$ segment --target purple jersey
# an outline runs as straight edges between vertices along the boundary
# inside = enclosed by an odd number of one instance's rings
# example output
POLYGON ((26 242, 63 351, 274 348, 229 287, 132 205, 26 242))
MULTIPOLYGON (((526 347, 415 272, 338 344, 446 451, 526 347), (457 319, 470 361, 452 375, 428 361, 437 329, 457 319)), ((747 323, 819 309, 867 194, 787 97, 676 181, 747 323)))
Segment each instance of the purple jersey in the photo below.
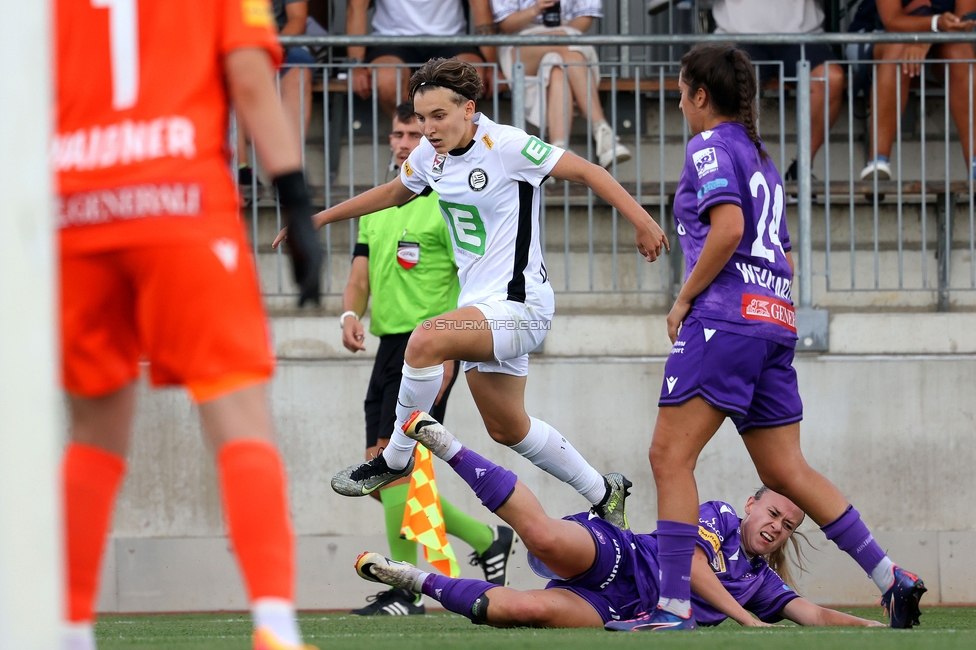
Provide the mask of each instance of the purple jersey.
MULTIPOLYGON (((529 552, 528 563, 537 575, 551 579, 546 588, 560 588, 572 591, 592 605, 605 621, 634 618, 641 612, 650 611, 658 603, 659 589, 658 541, 655 534, 636 534, 629 530, 621 530, 587 512, 563 517, 584 526, 593 537, 597 551, 593 566, 582 575, 569 579, 560 579, 529 552)), ((781 620, 781 612, 787 603, 800 596, 783 582, 762 557, 747 558, 740 548, 740 520, 732 507, 725 502, 711 501, 701 505, 699 511, 699 537, 696 541, 705 551, 711 566, 724 586, 740 605, 767 623, 781 620)), ((693 593, 692 602, 694 616, 700 625, 717 625, 727 617, 693 593)))
POLYGON ((729 261, 707 288, 695 298, 690 315, 699 319, 706 327, 766 339, 793 347, 796 339, 795 314, 791 297, 792 275, 786 256, 791 247, 784 216, 785 200, 781 178, 772 161, 761 157, 744 126, 736 122, 725 122, 690 139, 687 147, 686 160, 679 182, 674 202, 674 217, 681 246, 686 258, 686 281, 698 261, 710 227, 709 209, 720 204, 732 203, 741 207, 744 219, 743 237, 729 261))
MULTIPOLYGON (((718 501, 710 501, 699 506, 699 537, 695 542, 705 551, 711 567, 725 588, 742 607, 758 616, 764 622, 773 623, 782 619, 781 612, 787 603, 799 597, 769 566, 762 556, 748 558, 741 548, 740 520, 730 504, 718 501)), ((693 593, 692 598, 693 611, 696 621, 702 625, 716 625, 725 620, 726 615, 717 610, 693 593)))

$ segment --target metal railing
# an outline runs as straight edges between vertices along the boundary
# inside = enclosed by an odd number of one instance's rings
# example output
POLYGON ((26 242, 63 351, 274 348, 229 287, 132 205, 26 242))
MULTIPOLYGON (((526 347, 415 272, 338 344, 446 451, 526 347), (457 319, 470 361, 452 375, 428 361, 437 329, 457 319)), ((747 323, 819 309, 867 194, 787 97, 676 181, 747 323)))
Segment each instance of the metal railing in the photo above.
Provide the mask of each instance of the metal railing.
MULTIPOLYGON (((826 66, 842 66, 848 80, 840 116, 815 159, 811 159, 811 88, 823 78, 813 77, 808 60, 800 60, 795 77, 784 77, 782 62, 755 61, 756 67, 774 66, 777 82, 761 90, 760 132, 782 175, 796 152, 797 181, 786 183, 787 194, 797 197, 788 211, 797 264, 797 306, 948 307, 976 303, 976 253, 972 169, 952 162, 960 146, 945 98, 955 92, 947 65, 934 86, 930 69, 924 69, 905 109, 893 106, 899 125, 891 155, 892 180, 860 179, 859 168, 873 154, 868 143, 877 142, 877 112, 870 107, 877 94, 877 62, 829 61, 826 66), (869 67, 867 91, 851 86, 858 64, 869 67), (901 133, 902 115, 914 115, 921 125, 916 136, 901 133)), ((550 183, 546 195, 541 236, 554 287, 565 302, 602 307, 624 306, 667 307, 684 275, 679 247, 654 265, 647 265, 633 249, 629 223, 619 224, 618 215, 590 192, 564 183, 550 183)), ((671 232, 670 206, 689 134, 676 104, 676 61, 636 61, 599 63, 606 117, 633 153, 633 160, 608 168, 661 225, 671 232)), ((376 66, 372 66, 372 94, 366 101, 355 96, 346 64, 314 64, 319 112, 302 136, 307 152, 306 168, 314 199, 325 208, 388 179, 389 160, 384 141, 390 119, 378 108, 376 66)), ((293 292, 284 258, 266 246, 281 224, 280 212, 266 188, 248 187, 250 221, 265 292, 270 302, 285 305, 293 292)), ((728 42, 725 36, 654 35, 613 37, 511 36, 438 38, 442 44, 543 45, 585 44, 601 47, 683 47, 701 41, 728 42)), ((512 78, 497 84, 478 107, 496 121, 525 126, 525 89, 536 83, 543 103, 538 129, 545 134, 545 93, 540 77, 528 77, 517 55, 512 78)), ((766 44, 960 42, 961 36, 944 34, 823 34, 743 36, 737 42, 766 44)), ((322 229, 327 258, 323 287, 329 297, 341 294, 356 233, 356 224, 334 224, 322 229)), ((430 37, 324 37, 283 39, 288 46, 339 47, 353 44, 430 45, 430 37)), ((591 125, 584 119, 572 134, 570 149, 594 159, 591 125)), ((967 66, 968 126, 973 123, 973 58, 952 64, 967 66)), ((587 97, 596 82, 587 74, 587 97)), ((824 93, 825 110, 832 103, 829 91, 824 93)), ((899 73, 898 93, 906 82, 899 73)))

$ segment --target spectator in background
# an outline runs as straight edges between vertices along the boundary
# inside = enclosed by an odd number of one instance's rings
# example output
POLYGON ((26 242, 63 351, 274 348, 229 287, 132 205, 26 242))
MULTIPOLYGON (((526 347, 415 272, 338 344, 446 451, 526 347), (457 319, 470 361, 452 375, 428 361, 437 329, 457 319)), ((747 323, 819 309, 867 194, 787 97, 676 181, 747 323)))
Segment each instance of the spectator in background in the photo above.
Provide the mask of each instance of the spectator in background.
MULTIPOLYGON (((364 404, 366 427, 366 460, 372 460, 388 446, 396 420, 397 397, 401 381, 407 343, 414 328, 427 319, 456 308, 460 289, 450 231, 439 206, 439 194, 433 190, 414 197, 402 205, 362 216, 349 278, 343 297, 343 313, 340 317, 343 345, 351 352, 365 351, 362 316, 372 295, 370 332, 380 339, 364 404)), ((504 586, 508 583, 508 561, 516 540, 511 527, 486 525, 463 513, 448 501, 441 490, 439 500, 447 533, 461 539, 473 547, 471 563, 481 567, 489 583, 504 586)), ((417 563, 417 542, 401 538, 401 527, 408 498, 409 477, 380 488, 372 494, 383 504, 391 560, 417 563)), ((396 106, 389 141, 397 168, 403 165, 424 136, 410 100, 396 106)), ((402 589, 390 589, 370 597, 371 603, 350 613, 358 615, 401 615, 426 613, 421 596, 402 589)), ((431 412, 443 417, 460 365, 455 359, 444 362, 444 376, 431 412)))
MULTIPOLYGON (((735 35, 744 34, 799 34, 823 32, 824 13, 818 0, 714 0, 712 12, 716 25, 716 33, 735 35)), ((825 62, 834 57, 831 47, 821 44, 807 44, 804 48, 806 59, 810 61, 812 78, 826 79, 827 91, 823 81, 811 82, 811 159, 815 156, 825 141, 826 133, 824 125, 826 111, 831 128, 838 117, 842 105, 845 76, 842 65, 826 65, 825 62), (829 91, 829 102, 824 98, 829 91)), ((801 58, 801 46, 792 44, 776 45, 760 45, 740 44, 753 61, 783 61, 782 75, 795 78, 797 63, 801 58)), ((778 66, 762 65, 758 69, 760 88, 780 74, 778 66)), ((797 161, 795 157, 783 176, 784 180, 797 180, 797 161)))
MULTIPOLYGON (((899 72, 896 64, 877 65, 876 87, 878 110, 872 109, 874 115, 869 140, 872 157, 861 172, 861 180, 876 177, 880 180, 889 180, 892 175, 889 158, 898 125, 898 111, 894 108, 897 100, 904 112, 912 79, 920 75, 923 62, 929 55, 939 59, 971 60, 975 57, 972 42, 935 44, 927 43, 888 43, 847 49, 849 58, 894 61, 902 60, 900 71, 904 76, 900 85, 901 97, 897 97, 899 72)), ((925 32, 963 32, 972 30, 976 22, 958 17, 976 11, 976 0, 863 0, 850 27, 850 31, 925 32)), ((970 147, 971 127, 969 114, 970 100, 970 71, 968 63, 949 64, 949 85, 953 92, 947 92, 950 112, 958 130, 965 162, 972 166, 974 161, 970 147)), ((869 97, 875 93, 868 90, 869 97)))
MULTIPOLYGON (((549 142, 562 149, 567 148, 574 106, 591 122, 598 163, 608 168, 615 158, 619 163, 630 159, 631 152, 620 143, 604 114, 598 93, 599 73, 597 53, 592 46, 571 45, 567 46, 537 46, 520 48, 520 59, 524 63, 526 76, 542 76, 542 87, 546 88, 546 123, 549 142), (588 83, 587 74, 593 75, 588 83)), ((602 0, 491 0, 494 19, 503 34, 558 34, 579 35, 589 30, 595 18, 603 18, 602 0), (544 12, 559 8, 559 26, 544 24, 544 12)), ((542 101, 539 83, 527 83, 525 95, 526 120, 536 126, 541 124, 542 101)), ((499 63, 505 76, 511 80, 516 48, 506 45, 499 50, 499 63)))
MULTIPOLYGON (((415 36, 419 35, 452 36, 469 33, 461 0, 348 0, 346 18, 346 35, 365 35, 367 31, 367 11, 372 1, 374 9, 372 32, 377 35, 415 36)), ((406 98, 411 69, 403 64, 419 65, 438 57, 459 59, 475 65, 496 62, 496 55, 494 47, 448 46, 378 46, 371 47, 349 46, 348 53, 350 63, 394 64, 402 67, 377 67, 376 80, 379 105, 386 114, 392 116, 396 105, 406 98)), ((489 0, 468 0, 475 34, 491 34, 496 32, 491 15, 489 0)), ((367 67, 352 67, 354 93, 365 99, 372 95, 372 72, 367 67)), ((478 67, 486 94, 490 94, 493 77, 492 67, 478 67)))
MULTIPOLYGON (((290 67, 291 66, 309 66, 315 62, 314 58, 306 47, 294 47, 285 49, 285 55, 279 75, 280 79, 280 95, 286 118, 291 126, 292 132, 299 136, 299 145, 303 150, 304 144, 302 136, 306 133, 311 116, 312 101, 311 94, 311 67, 290 67)), ((279 36, 296 36, 305 34, 308 17, 308 0, 271 0, 279 36)), ((239 168, 238 176, 240 185, 250 185, 253 181, 253 173, 249 160, 244 129, 239 127, 238 134, 239 168)))

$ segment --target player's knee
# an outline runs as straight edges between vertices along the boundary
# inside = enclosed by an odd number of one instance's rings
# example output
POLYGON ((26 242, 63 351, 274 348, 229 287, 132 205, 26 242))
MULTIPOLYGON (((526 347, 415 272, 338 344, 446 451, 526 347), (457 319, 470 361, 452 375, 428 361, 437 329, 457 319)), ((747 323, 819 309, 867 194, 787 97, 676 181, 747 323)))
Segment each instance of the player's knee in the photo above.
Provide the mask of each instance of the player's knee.
POLYGON ((485 425, 489 435, 495 442, 508 446, 513 446, 522 440, 525 437, 517 435, 516 429, 504 422, 493 420, 490 421, 486 419, 485 425))
POLYGON ((660 441, 660 437, 655 437, 652 441, 648 454, 649 461, 653 472, 656 477, 667 475, 677 466, 676 459, 669 445, 660 441))
POLYGON ((436 336, 432 334, 429 329, 424 329, 423 324, 415 329, 408 341, 404 356, 405 362, 412 367, 417 368, 432 366, 443 362, 439 353, 439 347, 436 336))

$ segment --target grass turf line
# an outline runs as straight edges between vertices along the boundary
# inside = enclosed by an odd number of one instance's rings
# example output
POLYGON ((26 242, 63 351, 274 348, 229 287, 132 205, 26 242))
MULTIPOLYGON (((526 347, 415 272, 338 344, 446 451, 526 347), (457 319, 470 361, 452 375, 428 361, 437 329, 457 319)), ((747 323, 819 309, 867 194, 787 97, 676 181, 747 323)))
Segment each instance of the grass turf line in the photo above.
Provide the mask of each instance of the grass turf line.
MULTIPOLYGON (((437 613, 424 616, 384 617, 360 617, 332 614, 301 614, 300 623, 307 642, 325 650, 374 650, 429 650, 441 647, 480 649, 513 647, 542 650, 568 646, 646 649, 649 640, 645 634, 610 633, 597 629, 572 630, 500 629, 473 625, 458 615, 437 613)), ((976 647, 976 608, 923 608, 922 626, 911 630, 892 630, 884 628, 804 628, 788 625, 776 628, 743 628, 732 622, 695 632, 654 634, 654 650, 712 647, 724 650, 755 650, 756 644, 772 642, 784 645, 792 650, 845 650, 849 648, 867 648, 939 650, 976 647)), ((251 627, 249 615, 235 614, 107 616, 99 618, 96 629, 99 650, 249 650, 251 627)), ((845 610, 860 617, 880 619, 879 608, 858 608, 845 610)))

